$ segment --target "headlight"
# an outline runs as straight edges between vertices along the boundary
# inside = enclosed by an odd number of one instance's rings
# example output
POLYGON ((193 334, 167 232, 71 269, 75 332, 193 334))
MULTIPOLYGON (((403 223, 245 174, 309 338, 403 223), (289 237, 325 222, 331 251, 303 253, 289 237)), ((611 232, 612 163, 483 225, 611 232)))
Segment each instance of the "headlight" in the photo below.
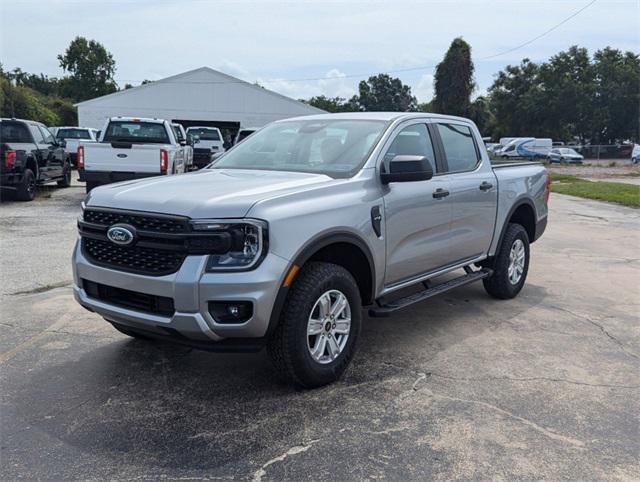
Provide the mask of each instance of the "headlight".
POLYGON ((253 269, 260 263, 266 254, 268 239, 267 223, 261 220, 247 219, 230 220, 225 219, 219 220, 199 220, 191 222, 192 229, 197 232, 218 233, 228 233, 230 237, 230 247, 227 252, 220 254, 211 254, 207 262, 206 271, 210 272, 233 271, 240 271, 253 269))

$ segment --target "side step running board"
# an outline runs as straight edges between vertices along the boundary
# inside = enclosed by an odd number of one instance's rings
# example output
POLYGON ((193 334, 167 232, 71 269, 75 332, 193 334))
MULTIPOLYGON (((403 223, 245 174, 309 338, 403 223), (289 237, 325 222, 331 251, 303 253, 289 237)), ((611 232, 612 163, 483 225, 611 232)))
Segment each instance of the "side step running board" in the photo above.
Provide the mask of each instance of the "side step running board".
POLYGON ((381 304, 377 307, 369 309, 369 316, 374 317, 387 317, 399 310, 432 297, 467 284, 489 277, 493 272, 487 268, 476 271, 472 271, 470 267, 464 267, 467 274, 432 287, 429 285, 428 281, 423 283, 425 290, 413 294, 390 302, 386 304, 381 304))

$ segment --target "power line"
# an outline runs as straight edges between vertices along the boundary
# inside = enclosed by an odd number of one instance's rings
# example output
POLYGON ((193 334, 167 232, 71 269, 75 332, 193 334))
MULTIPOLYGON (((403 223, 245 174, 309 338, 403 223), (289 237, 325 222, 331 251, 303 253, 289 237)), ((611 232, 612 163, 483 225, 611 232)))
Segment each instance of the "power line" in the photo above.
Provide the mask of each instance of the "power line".
MULTIPOLYGON (((477 59, 476 62, 489 60, 518 50, 544 37, 566 23, 597 2, 597 0, 591 0, 590 2, 561 21, 537 36, 530 39, 516 46, 494 54, 477 59)), ((370 73, 347 74, 336 77, 313 77, 286 79, 271 79, 261 80, 260 83, 295 82, 301 82, 338 79, 353 78, 362 78, 374 75, 370 73)), ((388 74, 392 74, 424 70, 436 68, 437 64, 389 70, 381 73, 388 74)), ((193 81, 189 82, 175 81, 176 82, 168 81, 162 83, 193 84, 218 84, 251 83, 243 80, 238 80, 234 81, 193 81)), ((116 79, 122 82, 143 82, 139 79, 116 79)))

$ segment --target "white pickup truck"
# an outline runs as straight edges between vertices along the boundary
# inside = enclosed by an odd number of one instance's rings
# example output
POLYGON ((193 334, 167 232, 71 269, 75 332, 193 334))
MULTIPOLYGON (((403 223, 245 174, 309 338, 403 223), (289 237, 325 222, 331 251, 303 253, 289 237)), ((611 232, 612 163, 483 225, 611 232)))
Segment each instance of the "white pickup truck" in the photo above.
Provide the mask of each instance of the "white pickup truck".
POLYGON ((195 143, 194 148, 194 165, 199 169, 204 167, 211 163, 213 157, 225 152, 223 137, 219 129, 214 127, 202 126, 192 126, 187 129, 187 136, 195 143))
POLYGON ((163 175, 179 174, 185 172, 184 150, 177 139, 170 123, 166 120, 128 117, 113 117, 108 120, 102 131, 100 142, 80 145, 77 151, 77 163, 80 181, 86 182, 86 191, 90 192, 95 186, 121 181, 163 175))

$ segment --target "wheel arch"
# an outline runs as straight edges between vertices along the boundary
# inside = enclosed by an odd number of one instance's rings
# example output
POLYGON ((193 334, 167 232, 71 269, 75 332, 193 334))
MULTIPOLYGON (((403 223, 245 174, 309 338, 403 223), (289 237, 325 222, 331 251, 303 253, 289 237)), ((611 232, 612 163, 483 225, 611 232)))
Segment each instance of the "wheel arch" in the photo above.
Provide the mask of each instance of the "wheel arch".
MULTIPOLYGON (((358 285, 363 305, 371 304, 375 295, 375 284, 376 280, 374 259, 370 249, 365 241, 356 234, 347 232, 333 232, 323 234, 310 240, 298 253, 291 264, 289 269, 294 266, 301 268, 307 263, 313 261, 331 262, 341 266, 351 273, 358 285)), ((289 290, 288 286, 281 285, 273 307, 269 323, 268 334, 272 333, 278 323, 281 311, 285 302, 289 290)))
POLYGON ((508 224, 513 223, 522 225, 527 233, 530 243, 535 242, 536 226, 536 221, 537 221, 535 205, 531 199, 525 198, 514 204, 505 218, 505 222, 503 224, 498 244, 498 249, 501 246, 508 224))

